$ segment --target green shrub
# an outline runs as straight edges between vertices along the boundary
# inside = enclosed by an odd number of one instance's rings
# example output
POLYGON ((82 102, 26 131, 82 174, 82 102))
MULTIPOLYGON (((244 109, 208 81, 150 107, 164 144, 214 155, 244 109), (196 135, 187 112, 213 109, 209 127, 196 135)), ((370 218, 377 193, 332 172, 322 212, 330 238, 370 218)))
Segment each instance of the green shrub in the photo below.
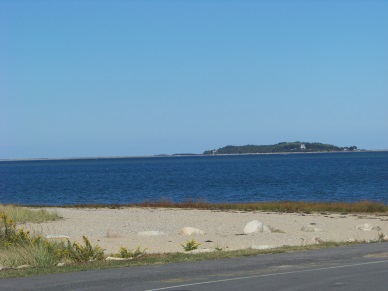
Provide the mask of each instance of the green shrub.
MULTIPOLYGON (((16 224, 12 219, 8 219, 7 213, 0 213, 0 265, 10 266, 10 267, 28 264, 27 265, 44 267, 53 266, 62 260, 83 263, 92 260, 102 260, 104 257, 104 251, 98 246, 93 247, 85 236, 83 238, 85 245, 81 245, 77 242, 71 243, 68 240, 66 245, 64 242, 52 242, 39 236, 31 236, 29 232, 22 229, 17 229, 16 224)), ((138 256, 140 252, 140 247, 133 253, 138 256)))
POLYGON ((116 255, 116 257, 125 258, 136 258, 145 254, 146 249, 142 250, 140 249, 140 245, 135 251, 131 250, 126 249, 128 248, 122 247, 120 249, 119 254, 116 255))
POLYGON ((187 241, 185 245, 181 244, 182 248, 183 247, 186 252, 198 249, 198 246, 200 246, 199 242, 198 244, 193 238, 191 241, 187 241))
POLYGON ((97 245, 93 247, 87 237, 83 236, 83 240, 86 245, 83 246, 76 242, 71 243, 68 239, 67 243, 62 251, 61 256, 68 260, 76 262, 82 263, 95 260, 100 260, 104 259, 104 250, 97 245))
POLYGON ((3 247, 7 247, 15 245, 20 244, 30 243, 32 240, 29 231, 24 231, 24 229, 22 228, 18 230, 16 227, 16 223, 11 219, 8 219, 8 217, 6 213, 1 213, 0 216, 0 248, 3 247))

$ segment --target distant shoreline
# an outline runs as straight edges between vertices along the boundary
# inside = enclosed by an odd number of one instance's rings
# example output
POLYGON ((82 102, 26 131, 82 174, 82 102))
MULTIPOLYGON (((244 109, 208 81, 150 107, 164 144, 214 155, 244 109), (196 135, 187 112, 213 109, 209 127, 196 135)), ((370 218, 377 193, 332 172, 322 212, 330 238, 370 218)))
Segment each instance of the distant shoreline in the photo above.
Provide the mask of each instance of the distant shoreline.
POLYGON ((170 154, 172 155, 164 154, 159 155, 139 156, 114 156, 92 157, 80 157, 58 158, 32 158, 10 159, 0 159, 0 162, 5 162, 28 161, 51 161, 82 160, 93 160, 116 159, 125 159, 148 158, 156 158, 193 157, 205 157, 228 156, 236 156, 259 155, 284 155, 307 154, 322 154, 345 153, 356 153, 379 152, 388 152, 388 148, 387 150, 369 150, 347 151, 327 151, 303 152, 282 152, 260 153, 249 153, 227 154, 170 154))

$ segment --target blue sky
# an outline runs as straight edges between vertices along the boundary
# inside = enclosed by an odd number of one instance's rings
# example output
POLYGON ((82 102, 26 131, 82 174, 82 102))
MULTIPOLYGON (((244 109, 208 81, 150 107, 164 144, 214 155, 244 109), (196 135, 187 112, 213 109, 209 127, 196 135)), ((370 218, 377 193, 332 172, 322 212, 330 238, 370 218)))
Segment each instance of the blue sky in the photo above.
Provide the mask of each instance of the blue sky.
POLYGON ((270 144, 285 141, 319 142, 370 149, 388 149, 388 1, 152 1, 0 1, 0 158, 41 158, 151 155, 165 153, 197 153, 227 145, 270 144))

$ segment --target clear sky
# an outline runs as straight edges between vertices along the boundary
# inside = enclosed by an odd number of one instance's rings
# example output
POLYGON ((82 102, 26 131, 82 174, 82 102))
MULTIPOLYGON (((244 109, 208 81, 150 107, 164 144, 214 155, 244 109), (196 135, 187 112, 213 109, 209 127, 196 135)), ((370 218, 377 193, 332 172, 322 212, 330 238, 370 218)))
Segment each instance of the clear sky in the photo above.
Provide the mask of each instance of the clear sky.
POLYGON ((0 158, 42 158, 145 155, 181 153, 201 153, 205 150, 231 145, 270 144, 286 141, 319 142, 370 149, 388 149, 388 1, 343 1, 339 0, 281 1, 160 1, 34 1, 0 0, 0 158))

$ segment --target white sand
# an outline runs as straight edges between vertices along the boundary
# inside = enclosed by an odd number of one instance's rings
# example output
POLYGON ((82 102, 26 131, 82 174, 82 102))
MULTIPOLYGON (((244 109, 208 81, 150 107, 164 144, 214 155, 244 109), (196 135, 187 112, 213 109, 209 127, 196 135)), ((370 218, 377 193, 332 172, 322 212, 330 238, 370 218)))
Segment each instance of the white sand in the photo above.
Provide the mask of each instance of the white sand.
POLYGON ((354 214, 343 215, 337 214, 308 214, 226 211, 150 208, 96 209, 49 208, 48 211, 55 210, 65 219, 59 221, 36 224, 26 224, 26 228, 43 235, 64 235, 70 237, 70 241, 82 242, 82 236, 86 235, 93 244, 97 244, 106 250, 106 254, 117 253, 121 245, 133 250, 139 246, 143 249, 147 247, 147 253, 183 252, 182 244, 189 240, 194 239, 201 244, 200 249, 213 249, 217 247, 227 250, 244 249, 254 246, 267 245, 273 247, 287 245, 296 245, 311 244, 313 237, 319 237, 326 241, 371 240, 376 239, 379 233, 388 234, 388 216, 382 216, 354 214), (246 224, 253 220, 258 220, 269 226, 280 230, 285 233, 258 233, 243 235, 243 230, 246 224), (182 228, 187 226, 201 229, 207 233, 203 235, 184 236, 179 233, 182 228), (364 223, 379 226, 381 230, 364 231, 356 230, 356 226, 364 223), (154 236, 139 236, 137 233, 142 231, 161 231, 166 235, 154 236), (315 227, 322 230, 318 232, 303 232, 300 228, 313 222, 315 227), (120 238, 107 238, 107 231, 119 234, 120 238))

